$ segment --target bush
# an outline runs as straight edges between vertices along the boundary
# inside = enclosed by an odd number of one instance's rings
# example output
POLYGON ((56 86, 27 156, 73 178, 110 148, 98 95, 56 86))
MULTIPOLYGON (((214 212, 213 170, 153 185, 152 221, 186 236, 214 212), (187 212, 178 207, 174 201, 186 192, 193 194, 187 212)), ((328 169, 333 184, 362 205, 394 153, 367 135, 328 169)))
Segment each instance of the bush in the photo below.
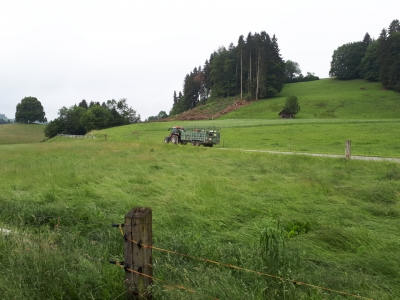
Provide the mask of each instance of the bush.
POLYGON ((298 99, 297 96, 293 95, 286 99, 285 105, 283 109, 285 111, 290 114, 295 115, 300 111, 300 107, 298 103, 298 99))

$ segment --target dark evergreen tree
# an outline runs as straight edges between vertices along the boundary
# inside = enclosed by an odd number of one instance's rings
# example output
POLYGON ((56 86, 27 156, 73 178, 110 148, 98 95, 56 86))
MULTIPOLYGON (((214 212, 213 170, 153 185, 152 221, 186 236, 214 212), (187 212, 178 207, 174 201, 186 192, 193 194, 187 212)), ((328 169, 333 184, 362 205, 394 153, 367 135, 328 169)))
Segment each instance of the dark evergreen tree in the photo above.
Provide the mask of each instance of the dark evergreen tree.
POLYGON ((380 73, 380 80, 383 86, 388 89, 392 89, 400 92, 400 24, 398 20, 393 20, 390 25, 387 31, 383 29, 378 40, 379 44, 379 51, 380 73))
POLYGON ((251 32, 249 32, 246 39, 246 45, 245 49, 247 59, 245 64, 247 68, 247 77, 246 88, 248 96, 248 98, 253 99, 254 93, 251 92, 254 90, 254 85, 253 81, 254 75, 253 76, 254 69, 253 62, 254 64, 254 59, 252 59, 253 55, 254 55, 253 50, 254 52, 254 41, 251 32))
POLYGON ((364 49, 366 50, 371 43, 372 43, 372 39, 369 34, 368 32, 367 32, 364 37, 363 40, 364 49))
POLYGON ((389 48, 387 38, 388 38, 387 31, 386 29, 382 29, 382 30, 378 39, 379 46, 378 50, 379 62, 379 67, 380 69, 379 80, 385 88, 389 85, 389 80, 390 58, 389 48))
MULTIPOLYGON (((274 34, 271 40, 269 55, 268 60, 268 66, 267 81, 268 85, 266 87, 266 93, 261 95, 263 97, 269 97, 273 96, 281 91, 283 87, 283 83, 285 82, 285 74, 284 76, 285 65, 283 59, 281 58, 280 51, 278 44, 277 39, 274 34)), ((270 36, 267 35, 268 41, 270 36)))
POLYGON ((396 20, 393 20, 389 26, 388 31, 389 35, 391 35, 397 32, 400 32, 400 24, 399 20, 395 19, 396 20))
POLYGON ((376 41, 369 45, 364 56, 361 61, 360 70, 361 79, 362 78, 371 81, 379 81, 380 72, 379 59, 379 43, 380 42, 376 41))
POLYGON ((237 53, 238 57, 238 61, 240 62, 240 97, 242 100, 243 96, 243 54, 245 46, 244 36, 242 34, 239 38, 238 43, 237 49, 238 49, 237 53))
POLYGON ((177 96, 176 91, 174 91, 173 96, 173 104, 176 105, 178 101, 178 97, 177 96))
POLYGON ((207 99, 210 95, 212 85, 211 72, 211 64, 213 57, 214 54, 211 54, 209 62, 207 59, 205 62, 203 69, 204 80, 205 96, 207 99))
POLYGON ((88 109, 88 105, 85 99, 83 99, 78 105, 80 107, 84 107, 82 108, 88 109))
POLYGON ((235 95, 235 61, 232 56, 230 52, 224 47, 220 47, 218 51, 214 56, 211 65, 211 72, 210 72, 212 83, 211 95, 215 98, 222 97, 227 97, 235 95))
POLYGON ((400 92, 400 31, 393 33, 388 37, 387 42, 388 51, 387 62, 389 66, 388 71, 388 82, 383 85, 387 88, 400 92))

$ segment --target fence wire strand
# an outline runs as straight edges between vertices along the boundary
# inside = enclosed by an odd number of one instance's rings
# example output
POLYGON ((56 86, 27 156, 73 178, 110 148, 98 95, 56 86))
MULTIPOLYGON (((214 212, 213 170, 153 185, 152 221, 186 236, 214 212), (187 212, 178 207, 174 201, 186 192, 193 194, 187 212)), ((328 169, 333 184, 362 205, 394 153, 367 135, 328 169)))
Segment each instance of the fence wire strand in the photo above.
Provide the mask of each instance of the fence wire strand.
POLYGON ((301 285, 313 288, 327 291, 360 299, 369 300, 374 300, 371 298, 365 297, 358 295, 332 289, 303 282, 291 279, 289 279, 262 272, 248 269, 229 264, 227 264, 215 261, 194 256, 186 254, 181 253, 174 251, 148 245, 143 244, 128 238, 124 233, 121 224, 119 228, 123 238, 141 247, 148 248, 168 253, 182 256, 201 261, 218 265, 251 273, 259 275, 277 279, 283 281, 287 281, 292 283, 296 285, 301 285))
MULTIPOLYGON (((155 281, 162 282, 163 282, 167 285, 164 285, 164 287, 171 287, 181 289, 192 293, 196 293, 196 291, 192 289, 190 289, 181 285, 171 283, 165 280, 164 280, 157 278, 151 276, 134 270, 126 267, 121 263, 117 261, 114 263, 121 268, 129 272, 137 274, 145 277, 150 278, 155 281)), ((208 298, 216 300, 220 300, 218 298, 210 297, 212 296, 207 296, 208 298)), ((205 296, 207 295, 202 294, 205 296)))

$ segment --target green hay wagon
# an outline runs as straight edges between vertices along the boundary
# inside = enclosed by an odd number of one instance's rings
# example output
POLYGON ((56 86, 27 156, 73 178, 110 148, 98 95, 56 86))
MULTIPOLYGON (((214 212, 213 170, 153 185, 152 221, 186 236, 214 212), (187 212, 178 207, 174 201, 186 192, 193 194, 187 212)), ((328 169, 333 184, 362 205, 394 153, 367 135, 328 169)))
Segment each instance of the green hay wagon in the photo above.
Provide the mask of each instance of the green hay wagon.
POLYGON ((198 146, 203 145, 207 147, 211 147, 215 144, 220 144, 220 133, 218 128, 214 127, 189 127, 185 128, 177 126, 169 129, 171 134, 163 140, 165 143, 169 143, 187 145, 185 144, 190 143, 194 146, 198 146))

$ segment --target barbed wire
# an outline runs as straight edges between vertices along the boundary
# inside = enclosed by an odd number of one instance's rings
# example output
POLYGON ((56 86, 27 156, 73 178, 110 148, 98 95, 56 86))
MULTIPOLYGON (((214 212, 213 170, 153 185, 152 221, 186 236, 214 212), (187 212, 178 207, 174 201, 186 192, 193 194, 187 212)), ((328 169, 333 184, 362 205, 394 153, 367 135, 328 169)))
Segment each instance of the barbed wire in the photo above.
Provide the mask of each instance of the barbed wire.
POLYGON ((201 261, 235 269, 259 275, 277 279, 283 281, 291 282, 296 285, 301 285, 309 287, 327 291, 337 293, 343 295, 349 296, 360 299, 369 300, 374 300, 371 298, 365 297, 358 295, 350 293, 332 289, 316 285, 311 284, 293 279, 289 279, 258 271, 256 271, 240 267, 230 264, 223 263, 215 261, 186 254, 181 253, 171 250, 161 248, 150 245, 143 244, 128 238, 124 233, 122 229, 122 224, 118 226, 118 227, 124 239, 129 241, 141 247, 152 249, 168 253, 182 256, 201 261))
MULTIPOLYGON (((167 281, 162 279, 156 278, 152 276, 136 271, 125 266, 123 262, 114 261, 110 261, 110 263, 115 264, 120 267, 129 272, 133 273, 152 279, 152 280, 166 283, 168 285, 164 285, 164 287, 171 287, 180 289, 193 293, 197 293, 195 290, 187 288, 187 287, 180 285, 171 283, 167 281)), ((220 299, 203 294, 202 295, 206 296, 211 299, 218 300, 220 299)))

